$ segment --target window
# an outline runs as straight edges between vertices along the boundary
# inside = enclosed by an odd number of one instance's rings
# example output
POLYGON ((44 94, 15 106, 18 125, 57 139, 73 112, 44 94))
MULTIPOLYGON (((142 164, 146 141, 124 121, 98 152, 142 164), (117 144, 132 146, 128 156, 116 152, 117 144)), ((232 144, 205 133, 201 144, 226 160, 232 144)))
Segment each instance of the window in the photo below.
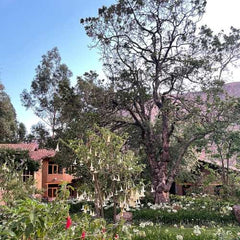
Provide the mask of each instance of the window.
POLYGON ((63 171, 62 167, 58 165, 51 161, 48 163, 48 174, 62 174, 63 172, 63 171))
POLYGON ((48 187, 48 196, 49 198, 53 198, 57 196, 58 188, 59 190, 59 185, 57 184, 49 184, 48 187))
POLYGON ((26 168, 23 172, 23 176, 22 174, 23 180, 25 182, 29 180, 29 179, 33 177, 34 172, 27 169, 26 168))

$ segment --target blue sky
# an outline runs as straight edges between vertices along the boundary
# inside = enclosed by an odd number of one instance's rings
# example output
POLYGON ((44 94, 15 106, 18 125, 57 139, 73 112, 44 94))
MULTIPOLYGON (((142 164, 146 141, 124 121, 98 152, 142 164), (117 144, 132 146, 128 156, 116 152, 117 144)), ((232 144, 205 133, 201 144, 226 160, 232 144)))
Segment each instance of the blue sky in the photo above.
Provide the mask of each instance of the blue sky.
MULTIPOLYGON (((96 50, 90 50, 88 47, 90 40, 86 35, 83 28, 79 22, 80 18, 92 16, 97 16, 98 8, 105 4, 107 6, 116 1, 112 0, 0 0, 0 27, 1 31, 0 44, 0 80, 3 84, 16 110, 18 121, 23 122, 30 130, 30 126, 38 122, 38 120, 31 111, 27 111, 21 106, 20 95, 23 89, 30 89, 31 82, 35 74, 35 68, 40 62, 41 56, 54 47, 58 47, 63 62, 66 63, 74 74, 72 79, 73 83, 76 77, 91 69, 101 72, 101 65, 96 50)), ((240 0, 208 0, 207 14, 202 21, 217 31, 223 28, 227 30, 231 25, 240 28, 240 19, 239 14, 240 4, 240 0)))
POLYGON ((40 62, 41 56, 51 49, 56 46, 59 48, 60 54, 64 63, 66 63, 74 74, 73 80, 79 75, 91 69, 101 69, 101 65, 98 60, 99 58, 96 54, 96 50, 89 50, 88 45, 90 41, 86 35, 83 28, 80 24, 79 20, 84 17, 95 16, 102 5, 109 5, 115 1, 112 0, 0 0, 0 27, 1 31, 0 44, 0 80, 3 84, 16 110, 18 120, 24 123, 29 129, 32 124, 38 122, 38 119, 34 116, 30 110, 26 111, 21 105, 20 98, 20 94, 24 88, 30 89, 31 82, 35 74, 35 69, 40 62))

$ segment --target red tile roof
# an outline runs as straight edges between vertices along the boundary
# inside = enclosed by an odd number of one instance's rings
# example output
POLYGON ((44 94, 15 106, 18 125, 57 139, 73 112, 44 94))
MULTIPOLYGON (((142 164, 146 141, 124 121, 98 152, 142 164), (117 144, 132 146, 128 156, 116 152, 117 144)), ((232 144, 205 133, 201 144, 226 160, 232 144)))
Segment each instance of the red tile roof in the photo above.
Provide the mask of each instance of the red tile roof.
POLYGON ((0 148, 17 149, 21 150, 25 150, 29 151, 29 154, 30 158, 36 161, 38 161, 42 159, 55 156, 55 151, 53 150, 42 149, 38 149, 38 144, 36 143, 19 143, 17 144, 0 144, 0 148))
POLYGON ((54 150, 40 149, 36 151, 29 152, 29 154, 31 158, 32 159, 37 161, 38 160, 45 159, 43 158, 53 157, 55 156, 55 152, 54 150))
POLYGON ((19 143, 17 144, 0 144, 0 148, 18 149, 21 150, 35 151, 38 150, 38 144, 36 143, 19 143))

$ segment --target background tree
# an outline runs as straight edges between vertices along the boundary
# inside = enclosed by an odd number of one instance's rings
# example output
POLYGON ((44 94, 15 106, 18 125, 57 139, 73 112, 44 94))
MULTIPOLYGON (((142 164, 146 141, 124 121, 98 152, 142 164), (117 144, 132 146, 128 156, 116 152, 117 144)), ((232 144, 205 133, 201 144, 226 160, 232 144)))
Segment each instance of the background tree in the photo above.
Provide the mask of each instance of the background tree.
POLYGON ((70 77, 73 75, 66 65, 61 63, 61 58, 58 50, 56 47, 51 50, 47 52, 47 54, 42 56, 41 64, 37 66, 36 70, 36 74, 32 83, 30 92, 24 90, 21 95, 21 99, 23 104, 27 109, 31 108, 37 116, 41 118, 43 122, 49 126, 54 137, 57 129, 64 127, 64 122, 60 120, 61 116, 61 112, 64 106, 66 99, 71 91, 70 82, 70 77))
MULTIPOLYGON (((69 119, 65 129, 58 133, 58 137, 66 141, 70 139, 84 139, 87 133, 90 129, 94 129, 94 125, 96 124, 99 126, 103 127, 109 124, 114 116, 112 110, 111 112, 110 107, 111 88, 104 84, 104 80, 100 79, 98 74, 95 72, 90 70, 89 72, 85 72, 82 76, 77 76, 77 84, 73 87, 73 91, 71 104, 66 104, 63 113, 63 117, 69 119)), ((69 148, 63 145, 59 154, 56 160, 62 165, 67 167, 72 163, 75 157, 69 149, 69 148)))
POLYGON ((168 201, 168 194, 173 181, 179 170, 180 165, 187 150, 197 139, 202 138, 213 129, 214 122, 221 120, 218 110, 220 105, 214 99, 215 90, 222 84, 223 74, 229 64, 236 62, 239 58, 239 30, 232 28, 228 36, 223 32, 216 35, 205 25, 198 29, 197 25, 205 12, 206 1, 174 0, 167 1, 157 0, 120 0, 115 4, 109 7, 102 7, 97 17, 81 19, 81 23, 85 26, 86 33, 100 49, 106 72, 111 82, 115 95, 113 101, 120 114, 124 116, 119 122, 136 126, 140 131, 141 137, 148 159, 148 163, 151 169, 152 181, 155 191, 155 203, 168 201), (197 94, 192 94, 193 91, 207 91, 210 87, 213 92, 201 96, 197 94))
POLYGON ((31 133, 27 135, 26 140, 27 138, 27 142, 31 142, 36 141, 39 145, 40 148, 55 148, 56 145, 53 139, 52 139, 48 129, 47 129, 43 123, 39 122, 31 127, 31 133))
POLYGON ((17 132, 17 123, 15 110, 8 95, 7 94, 4 90, 4 86, 3 86, 0 81, 0 142, 4 143, 8 142, 12 142, 16 140, 17 132))
POLYGON ((24 123, 19 123, 18 126, 17 133, 18 137, 17 138, 18 142, 23 142, 27 139, 26 138, 27 131, 25 126, 24 123))
POLYGON ((98 74, 95 72, 90 70, 89 72, 85 72, 82 76, 77 76, 77 83, 74 88, 73 100, 74 104, 71 103, 71 106, 66 106, 66 110, 64 114, 71 116, 67 117, 70 119, 68 127, 64 133, 69 135, 71 139, 74 136, 79 137, 83 137, 86 131, 92 128, 96 124, 100 126, 104 126, 108 123, 111 116, 112 112, 108 111, 109 100, 111 92, 111 90, 104 82, 104 80, 100 79, 98 74))
POLYGON ((208 143, 205 150, 209 158, 215 160, 215 161, 220 160, 221 166, 221 172, 222 184, 226 191, 229 184, 229 178, 231 167, 237 166, 237 164, 240 152, 240 142, 239 119, 239 112, 238 110, 239 106, 238 99, 233 99, 231 103, 232 106, 229 106, 233 111, 228 114, 224 114, 222 117, 221 122, 216 122, 214 132, 208 136, 208 143))

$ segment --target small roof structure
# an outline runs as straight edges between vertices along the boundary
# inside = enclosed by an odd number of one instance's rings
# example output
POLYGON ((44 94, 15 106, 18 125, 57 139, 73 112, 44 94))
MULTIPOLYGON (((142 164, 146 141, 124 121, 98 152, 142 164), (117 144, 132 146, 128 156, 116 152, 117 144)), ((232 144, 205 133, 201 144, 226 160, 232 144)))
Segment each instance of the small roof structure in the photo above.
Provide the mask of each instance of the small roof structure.
POLYGON ((46 149, 39 149, 37 143, 17 143, 15 144, 0 144, 0 148, 8 149, 21 150, 25 150, 29 151, 29 155, 32 160, 39 161, 46 158, 54 157, 55 155, 55 151, 51 149, 50 150, 46 149))
MULTIPOLYGON (((222 167, 222 163, 220 159, 213 158, 209 152, 209 154, 204 150, 202 150, 199 156, 199 161, 215 165, 219 167, 222 167)), ((235 157, 231 157, 233 158, 229 159, 229 170, 231 170, 236 172, 240 172, 240 169, 236 167, 236 159, 235 157)), ((224 165, 225 169, 227 165, 227 161, 225 158, 224 160, 224 165)), ((210 147, 211 150, 216 151, 216 150, 213 145, 212 147, 210 147)))

